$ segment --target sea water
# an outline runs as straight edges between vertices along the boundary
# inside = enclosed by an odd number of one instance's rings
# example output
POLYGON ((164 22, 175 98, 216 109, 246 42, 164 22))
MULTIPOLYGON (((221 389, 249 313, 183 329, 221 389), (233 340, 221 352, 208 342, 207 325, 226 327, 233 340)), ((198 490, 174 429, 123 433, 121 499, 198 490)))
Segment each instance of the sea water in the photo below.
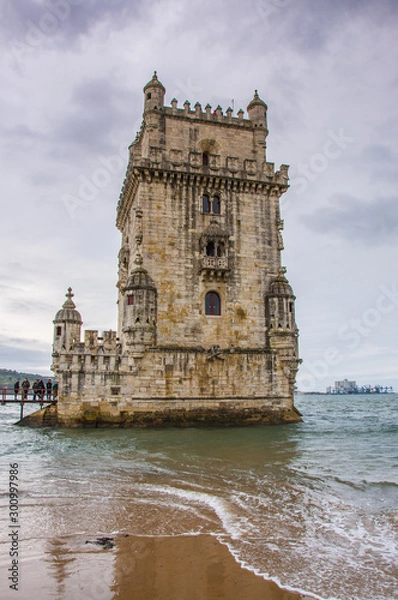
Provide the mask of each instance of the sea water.
POLYGON ((242 565, 293 590, 307 591, 317 598, 348 600, 390 600, 397 598, 398 454, 398 394, 393 394, 343 396, 305 395, 296 397, 296 405, 303 415, 303 423, 280 426, 230 428, 109 429, 79 430, 22 428, 13 426, 20 410, 9 405, 0 407, 1 512, 0 587, 4 585, 8 563, 8 473, 10 464, 18 463, 19 475, 20 535, 21 557, 36 539, 47 543, 58 562, 64 555, 65 566, 56 575, 59 581, 68 579, 68 560, 62 552, 62 541, 109 534, 168 535, 210 533, 228 546, 235 557, 242 565))

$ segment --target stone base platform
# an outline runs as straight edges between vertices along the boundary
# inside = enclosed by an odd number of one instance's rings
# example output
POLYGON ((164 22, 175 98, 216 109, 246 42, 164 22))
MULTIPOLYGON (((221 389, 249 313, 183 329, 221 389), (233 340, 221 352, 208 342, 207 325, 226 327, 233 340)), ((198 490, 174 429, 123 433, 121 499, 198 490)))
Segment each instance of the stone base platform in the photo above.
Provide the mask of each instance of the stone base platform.
POLYGON ((201 426, 245 426, 295 423, 301 421, 301 416, 295 407, 280 407, 280 400, 263 399, 243 400, 196 400, 169 399, 117 401, 101 400, 96 401, 72 400, 59 402, 57 406, 40 410, 24 418, 18 425, 36 426, 54 426, 92 428, 109 427, 118 428, 141 427, 163 427, 167 426, 178 427, 201 426))

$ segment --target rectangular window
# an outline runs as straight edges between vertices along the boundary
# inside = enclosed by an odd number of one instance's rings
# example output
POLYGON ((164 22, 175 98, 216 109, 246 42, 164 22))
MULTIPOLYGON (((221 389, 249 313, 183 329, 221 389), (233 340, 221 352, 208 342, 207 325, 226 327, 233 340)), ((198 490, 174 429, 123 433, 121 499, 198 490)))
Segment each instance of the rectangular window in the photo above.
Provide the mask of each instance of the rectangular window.
POLYGON ((131 294, 127 296, 127 305, 134 305, 135 301, 134 303, 134 296, 135 295, 131 294))
POLYGON ((56 335, 59 336, 62 334, 62 328, 61 326, 57 326, 56 331, 56 335))
POLYGON ((220 199, 218 196, 214 196, 213 199, 213 211, 212 209, 213 214, 219 214, 221 213, 220 206, 220 199))
POLYGON ((202 200, 202 209, 203 213, 210 213, 210 199, 208 195, 203 195, 202 200))

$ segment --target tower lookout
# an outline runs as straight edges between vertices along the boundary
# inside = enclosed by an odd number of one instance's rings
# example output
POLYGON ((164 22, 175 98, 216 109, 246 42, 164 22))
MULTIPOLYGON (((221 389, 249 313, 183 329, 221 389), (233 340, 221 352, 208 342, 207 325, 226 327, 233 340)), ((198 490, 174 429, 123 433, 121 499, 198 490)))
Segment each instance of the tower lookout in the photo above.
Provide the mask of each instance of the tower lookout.
POLYGON ((247 108, 247 120, 241 109, 235 117, 230 107, 225 111, 196 103, 193 110, 187 100, 181 109, 174 98, 169 107, 164 105, 165 89, 155 74, 144 88, 144 110, 142 126, 130 148, 127 172, 118 204, 116 222, 121 234, 118 273, 118 332, 109 331, 99 338, 97 331, 85 331, 84 341, 80 341, 81 318, 75 307, 70 288, 65 303, 54 322, 53 369, 59 382, 58 423, 67 426, 119 426, 282 423, 300 420, 293 403, 294 384, 298 365, 298 334, 294 313, 294 296, 281 263, 283 221, 280 216, 279 199, 288 187, 288 167, 284 164, 275 173, 274 164, 266 161, 267 107, 256 91, 247 108))

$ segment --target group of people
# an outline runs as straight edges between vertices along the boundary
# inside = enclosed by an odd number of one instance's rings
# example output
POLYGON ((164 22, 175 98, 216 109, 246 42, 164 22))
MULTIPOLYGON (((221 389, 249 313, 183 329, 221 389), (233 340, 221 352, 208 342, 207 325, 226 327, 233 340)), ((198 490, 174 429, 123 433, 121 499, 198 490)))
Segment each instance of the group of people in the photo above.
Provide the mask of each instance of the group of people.
MULTIPOLYGON (((58 395, 58 382, 53 382, 50 378, 45 385, 43 380, 36 379, 32 386, 33 400, 39 399, 37 400, 43 401, 45 395, 47 401, 56 400, 58 395)), ((22 382, 22 384, 20 384, 19 380, 15 382, 14 387, 14 396, 16 400, 21 392, 22 400, 27 400, 29 391, 31 388, 31 384, 28 378, 25 378, 22 382)))

